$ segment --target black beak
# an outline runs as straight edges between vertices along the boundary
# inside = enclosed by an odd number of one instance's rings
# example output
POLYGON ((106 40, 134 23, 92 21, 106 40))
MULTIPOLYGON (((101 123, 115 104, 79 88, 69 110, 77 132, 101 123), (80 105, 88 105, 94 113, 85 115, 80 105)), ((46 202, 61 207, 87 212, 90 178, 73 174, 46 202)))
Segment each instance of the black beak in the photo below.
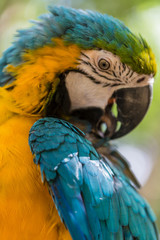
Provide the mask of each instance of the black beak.
POLYGON ((93 107, 82 109, 72 111, 72 118, 70 121, 81 129, 86 132, 93 132, 97 136, 101 138, 114 139, 119 138, 127 134, 133 130, 142 120, 146 113, 149 107, 152 97, 152 84, 147 86, 134 88, 124 88, 116 91, 109 100, 107 105, 105 111, 99 108, 93 107), (84 127, 77 126, 77 121, 79 124, 79 120, 84 120, 92 125, 90 127, 87 131, 86 129, 86 125, 84 122, 84 127), (115 115, 114 109, 115 104, 116 106, 117 112, 115 115), (74 116, 76 121, 74 123, 74 116), (78 117, 78 122, 77 120, 78 117))
MULTIPOLYGON (((142 120, 146 113, 149 107, 152 97, 152 86, 149 85, 147 86, 136 88, 129 88, 121 89, 115 92, 114 96, 116 104, 117 104, 117 111, 118 113, 116 119, 116 125, 115 130, 110 137, 111 139, 115 139, 123 136, 127 134, 133 130, 142 120), (121 126, 118 130, 117 128, 118 124, 121 126)), ((108 112, 108 113, 106 112, 107 115, 111 113, 108 112)))

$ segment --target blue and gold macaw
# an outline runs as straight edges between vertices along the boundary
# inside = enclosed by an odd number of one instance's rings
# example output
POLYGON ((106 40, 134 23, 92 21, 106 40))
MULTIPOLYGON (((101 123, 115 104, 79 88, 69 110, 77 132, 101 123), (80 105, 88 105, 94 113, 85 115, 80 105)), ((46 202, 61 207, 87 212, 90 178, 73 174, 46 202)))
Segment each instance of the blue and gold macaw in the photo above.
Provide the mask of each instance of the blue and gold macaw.
POLYGON ((120 21, 110 16, 90 11, 85 11, 62 7, 50 7, 50 13, 41 16, 39 22, 35 22, 31 28, 19 31, 16 40, 10 48, 5 51, 0 61, 0 111, 1 115, 0 122, 0 214, 1 218, 0 231, 1 240, 26 240, 30 239, 43 240, 134 240, 154 240, 158 239, 155 223, 155 217, 149 205, 137 192, 138 183, 125 160, 113 147, 109 145, 108 140, 123 136, 137 126, 144 116, 149 106, 152 95, 153 78, 156 72, 156 65, 154 56, 150 48, 144 39, 136 36, 120 21), (114 108, 118 108, 114 114, 114 108))

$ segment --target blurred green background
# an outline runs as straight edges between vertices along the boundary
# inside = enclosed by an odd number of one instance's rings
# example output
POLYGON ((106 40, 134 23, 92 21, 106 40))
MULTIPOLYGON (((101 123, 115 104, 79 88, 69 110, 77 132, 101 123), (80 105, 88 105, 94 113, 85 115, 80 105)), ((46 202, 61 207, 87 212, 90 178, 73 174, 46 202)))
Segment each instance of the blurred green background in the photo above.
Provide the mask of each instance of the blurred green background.
POLYGON ((160 102, 160 70, 159 72, 160 64, 160 1, 158 0, 111 0, 60 0, 62 1, 54 0, 0 0, 0 56, 5 49, 10 45, 14 38, 15 33, 17 29, 21 29, 30 26, 29 19, 36 19, 37 16, 47 11, 47 6, 51 4, 69 6, 78 8, 95 10, 112 15, 121 20, 135 33, 139 33, 148 41, 154 52, 156 57, 158 68, 158 72, 155 78, 154 91, 154 97, 151 106, 147 115, 140 125, 132 133, 116 142, 121 152, 125 155, 128 160, 130 159, 133 169, 143 186, 141 193, 149 202, 157 215, 157 223, 160 230, 160 187, 158 182, 160 181, 160 125, 160 108, 159 110, 160 102))

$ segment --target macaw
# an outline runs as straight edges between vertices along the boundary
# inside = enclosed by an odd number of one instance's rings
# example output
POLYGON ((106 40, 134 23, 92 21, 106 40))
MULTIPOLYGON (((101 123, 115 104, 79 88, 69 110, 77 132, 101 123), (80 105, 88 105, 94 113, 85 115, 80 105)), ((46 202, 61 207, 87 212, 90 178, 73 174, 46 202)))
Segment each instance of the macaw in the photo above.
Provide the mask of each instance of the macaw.
POLYGON ((146 113, 152 97, 153 78, 156 72, 156 65, 154 56, 147 42, 140 36, 134 35, 122 22, 108 15, 90 11, 86 11, 63 7, 49 7, 50 13, 40 16, 40 21, 35 21, 31 28, 19 31, 13 45, 5 51, 0 61, 0 96, 1 100, 0 111, 1 115, 0 124, 0 180, 1 184, 0 199, 0 214, 1 218, 0 231, 1 240, 15 239, 58 240, 122 240, 157 240, 158 236, 155 221, 155 216, 148 203, 138 193, 138 182, 131 171, 127 162, 108 141, 125 135, 138 125, 146 113))

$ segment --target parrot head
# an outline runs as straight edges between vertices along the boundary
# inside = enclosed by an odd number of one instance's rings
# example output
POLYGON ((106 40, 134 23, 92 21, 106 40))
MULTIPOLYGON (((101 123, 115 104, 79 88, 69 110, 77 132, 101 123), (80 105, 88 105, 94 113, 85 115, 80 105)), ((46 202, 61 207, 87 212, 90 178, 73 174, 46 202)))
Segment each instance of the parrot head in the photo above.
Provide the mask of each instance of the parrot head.
POLYGON ((5 52, 3 57, 0 62, 1 78, 1 85, 10 93, 10 97, 19 109, 33 115, 38 114, 42 116, 75 117, 90 122, 93 132, 102 138, 107 137, 114 139, 123 136, 128 133, 140 123, 147 111, 152 97, 152 92, 153 78, 156 72, 156 65, 154 56, 146 41, 140 36, 134 35, 122 22, 108 15, 90 11, 85 11, 62 7, 50 7, 50 13, 41 16, 41 21, 36 23, 32 28, 25 30, 19 32, 19 38, 9 50, 5 52), (27 104, 24 103, 24 93, 27 104), (26 90, 22 91, 24 85, 26 90))
POLYGON ((121 137, 129 132, 138 125, 148 110, 152 95, 153 73, 149 74, 138 73, 131 69, 131 67, 121 61, 120 57, 106 50, 99 49, 97 50, 90 50, 81 52, 80 63, 75 70, 69 71, 65 78, 66 86, 70 101, 70 108, 71 114, 85 120, 89 120, 94 128, 94 132, 101 137, 107 136, 113 138, 121 137))

